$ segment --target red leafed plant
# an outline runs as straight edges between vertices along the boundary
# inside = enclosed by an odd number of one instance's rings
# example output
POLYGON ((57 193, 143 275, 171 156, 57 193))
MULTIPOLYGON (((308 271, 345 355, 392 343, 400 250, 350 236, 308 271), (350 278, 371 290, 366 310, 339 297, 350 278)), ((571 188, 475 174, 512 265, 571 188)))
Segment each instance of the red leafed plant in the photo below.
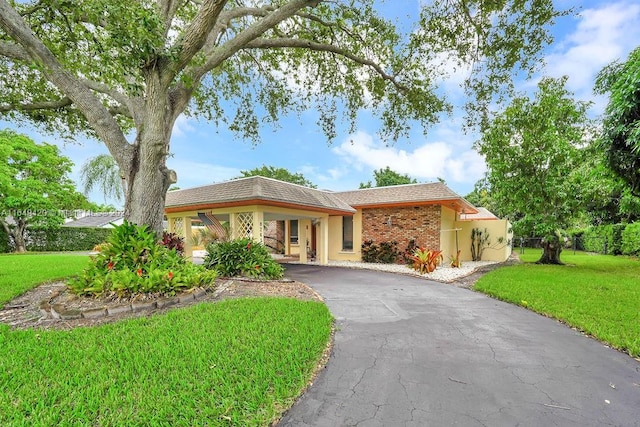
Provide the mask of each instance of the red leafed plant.
POLYGON ((421 247, 416 250, 411 258, 413 261, 413 268, 421 274, 430 273, 434 271, 438 265, 442 262, 443 258, 442 251, 430 250, 421 247))

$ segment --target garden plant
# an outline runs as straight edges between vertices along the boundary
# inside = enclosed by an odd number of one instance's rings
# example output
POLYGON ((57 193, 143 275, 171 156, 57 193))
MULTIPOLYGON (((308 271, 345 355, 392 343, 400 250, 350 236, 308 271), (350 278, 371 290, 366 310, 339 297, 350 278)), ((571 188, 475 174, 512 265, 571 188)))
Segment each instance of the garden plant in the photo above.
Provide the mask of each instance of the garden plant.
POLYGON ((228 241, 210 243, 207 247, 207 253, 204 259, 204 266, 217 272, 217 274, 223 277, 230 277, 241 276, 264 280, 279 279, 283 277, 284 273, 282 266, 275 261, 264 245, 247 238, 228 241))
POLYGON ((106 244, 101 245, 98 254, 91 258, 89 265, 78 277, 70 279, 68 283, 71 290, 77 294, 98 296, 107 293, 114 293, 119 296, 129 296, 139 293, 157 293, 167 295, 198 286, 207 286, 212 285, 216 277, 215 271, 207 270, 186 260, 183 256, 183 245, 181 239, 174 235, 164 234, 160 239, 148 226, 139 226, 125 221, 122 225, 115 227, 106 244))

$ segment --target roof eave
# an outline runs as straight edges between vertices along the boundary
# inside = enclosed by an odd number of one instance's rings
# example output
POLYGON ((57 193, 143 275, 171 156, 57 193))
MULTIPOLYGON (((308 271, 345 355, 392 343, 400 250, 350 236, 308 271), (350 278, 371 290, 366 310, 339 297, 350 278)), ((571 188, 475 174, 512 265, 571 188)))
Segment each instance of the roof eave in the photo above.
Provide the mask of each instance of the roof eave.
POLYGON ((231 207, 238 207, 255 205, 259 205, 276 207, 280 207, 324 213, 331 215, 352 215, 356 213, 355 209, 348 210, 335 207, 333 208, 324 206, 308 205, 269 199, 259 198, 251 198, 253 199, 233 200, 210 203, 189 204, 170 206, 165 207, 165 213, 173 213, 212 209, 217 209, 231 207))

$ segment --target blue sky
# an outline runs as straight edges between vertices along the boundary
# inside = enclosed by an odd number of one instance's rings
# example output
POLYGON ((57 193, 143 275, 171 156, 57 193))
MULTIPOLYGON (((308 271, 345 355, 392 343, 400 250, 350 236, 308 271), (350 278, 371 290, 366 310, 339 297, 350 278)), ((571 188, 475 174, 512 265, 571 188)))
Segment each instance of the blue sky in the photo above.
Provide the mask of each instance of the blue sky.
MULTIPOLYGON (((455 114, 444 119, 424 136, 420 127, 416 126, 410 138, 401 140, 389 148, 376 138, 378 123, 365 111, 360 115, 356 132, 351 134, 343 130, 332 144, 328 144, 316 123, 314 111, 310 111, 299 117, 283 117, 277 130, 267 126, 261 132, 262 142, 256 146, 238 139, 225 130, 203 121, 181 117, 176 124, 172 138, 172 155, 167 164, 178 173, 178 186, 185 188, 231 179, 240 175, 240 171, 267 165, 285 168, 293 172, 301 172, 321 189, 344 190, 357 188, 359 184, 373 179, 373 170, 388 166, 399 173, 407 174, 421 182, 428 182, 443 178, 449 187, 461 195, 467 194, 485 171, 484 161, 471 147, 477 135, 465 135, 461 130, 462 116, 455 114)), ((556 39, 547 51, 545 70, 535 77, 568 75, 568 86, 578 99, 593 101, 592 115, 596 117, 603 112, 607 99, 592 95, 594 78, 597 72, 613 60, 626 58, 629 52, 640 44, 640 4, 635 0, 612 1, 600 0, 583 1, 557 0, 559 8, 581 6, 580 17, 566 17, 553 29, 556 39)), ((99 141, 85 140, 78 144, 60 144, 63 153, 76 164, 71 177, 79 183, 79 169, 87 159, 108 151, 99 141)), ((387 7, 392 4, 398 16, 416 15, 419 4, 418 0, 388 2, 387 7)), ((0 127, 11 127, 30 136, 38 142, 58 143, 53 136, 39 134, 31 128, 19 128, 7 122, 0 122, 0 127)), ((462 92, 456 84, 465 76, 456 72, 443 85, 454 99, 460 99, 462 92)), ((100 192, 89 194, 91 200, 101 204, 105 202, 100 192)), ((521 90, 529 90, 535 86, 535 81, 522 83, 521 90)), ((112 200, 106 201, 117 206, 122 205, 112 200)))

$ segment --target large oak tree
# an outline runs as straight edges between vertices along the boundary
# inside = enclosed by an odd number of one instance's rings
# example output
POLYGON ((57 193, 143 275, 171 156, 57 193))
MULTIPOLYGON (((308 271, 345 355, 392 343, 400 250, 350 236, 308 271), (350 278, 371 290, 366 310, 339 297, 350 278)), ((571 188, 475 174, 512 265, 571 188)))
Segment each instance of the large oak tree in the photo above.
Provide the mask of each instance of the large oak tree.
POLYGON ((14 121, 26 121, 45 130, 73 136, 83 132, 98 138, 105 144, 128 182, 124 213, 131 222, 161 228, 166 190, 176 179, 176 173, 166 167, 172 129, 180 114, 206 118, 237 133, 240 137, 258 141, 261 122, 276 122, 281 115, 312 108, 318 112, 318 123, 329 139, 336 136, 336 118, 344 116, 353 129, 360 109, 373 111, 381 119, 381 136, 390 141, 407 134, 415 122, 426 128, 451 108, 438 86, 448 65, 473 66, 467 82, 470 116, 480 120, 488 102, 509 90, 513 73, 530 72, 538 65, 540 51, 551 39, 548 26, 562 13, 554 10, 552 0, 434 0, 421 7, 413 27, 404 33, 377 11, 377 1, 275 0, 271 1, 231 0, 0 0, 0 73, 5 81, 0 96, 0 111, 14 121))

